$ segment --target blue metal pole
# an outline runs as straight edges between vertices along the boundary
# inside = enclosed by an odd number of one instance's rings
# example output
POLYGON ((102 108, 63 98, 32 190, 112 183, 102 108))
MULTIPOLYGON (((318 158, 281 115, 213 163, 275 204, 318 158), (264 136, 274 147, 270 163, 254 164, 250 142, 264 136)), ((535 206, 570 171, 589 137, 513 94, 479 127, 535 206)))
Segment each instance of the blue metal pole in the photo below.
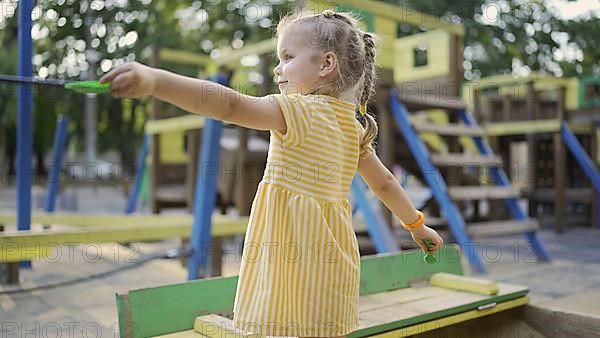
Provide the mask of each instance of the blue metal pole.
POLYGON ((148 149, 149 137, 145 133, 143 141, 142 149, 139 155, 136 175, 133 189, 129 197, 125 212, 125 213, 130 214, 136 211, 136 205, 140 189, 142 184, 143 178, 144 173, 146 169, 146 160, 148 149))
POLYGON ((56 196, 60 185, 60 178, 63 162, 63 158, 67 136, 67 129, 69 121, 68 117, 62 115, 57 118, 57 126, 54 137, 52 164, 48 179, 48 187, 46 196, 45 207, 45 212, 51 212, 55 211, 56 196))
MULTIPOLYGON (((209 248, 212 248, 211 227, 212 214, 216 203, 216 197, 217 179, 220 155, 220 141, 223 125, 222 121, 213 119, 207 118, 202 133, 200 156, 198 161, 194 202, 193 210, 194 214, 193 226, 190 240, 191 242, 192 252, 188 262, 188 280, 193 280, 198 278, 200 268, 205 273, 207 272, 209 248)), ((223 85, 228 85, 229 79, 223 74, 217 74, 210 79, 223 85)), ((212 254, 220 254, 216 252, 212 254)))
MULTIPOLYGON (((31 218, 31 167, 32 145, 32 100, 31 85, 27 84, 19 84, 18 89, 18 109, 17 132, 17 222, 18 230, 29 230, 31 218)), ((18 29, 18 75, 32 77, 32 63, 31 14, 33 7, 33 0, 20 0, 18 7, 18 18, 19 22, 18 29)), ((26 268, 31 267, 31 262, 23 261, 20 266, 26 268)))

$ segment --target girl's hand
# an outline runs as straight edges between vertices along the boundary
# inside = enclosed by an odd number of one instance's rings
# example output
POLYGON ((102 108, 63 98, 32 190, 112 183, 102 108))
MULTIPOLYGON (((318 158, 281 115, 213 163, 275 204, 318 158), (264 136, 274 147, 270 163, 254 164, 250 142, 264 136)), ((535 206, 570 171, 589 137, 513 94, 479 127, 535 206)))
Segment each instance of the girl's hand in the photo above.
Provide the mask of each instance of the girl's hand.
POLYGON ((432 244, 429 249, 429 253, 433 253, 440 249, 443 244, 443 240, 436 231, 430 228, 425 225, 423 225, 411 231, 411 235, 413 239, 419 246, 424 253, 428 252, 427 251, 427 247, 424 240, 427 238, 430 239, 432 244))
POLYGON ((117 97, 139 98, 154 94, 157 80, 156 69, 137 62, 128 62, 117 67, 101 77, 99 81, 102 83, 110 82, 112 94, 117 97))

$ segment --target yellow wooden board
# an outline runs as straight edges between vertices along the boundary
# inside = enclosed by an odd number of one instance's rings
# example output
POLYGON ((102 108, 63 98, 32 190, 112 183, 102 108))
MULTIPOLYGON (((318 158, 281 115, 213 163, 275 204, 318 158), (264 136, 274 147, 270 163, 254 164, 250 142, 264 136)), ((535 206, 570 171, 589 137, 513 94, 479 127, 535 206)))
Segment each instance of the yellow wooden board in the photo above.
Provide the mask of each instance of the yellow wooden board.
POLYGON ((394 58, 393 68, 394 70, 394 81, 398 83, 413 81, 446 76, 450 73, 450 42, 451 36, 448 32, 441 30, 435 30, 427 32, 413 35, 394 40, 393 54, 394 58), (415 67, 414 50, 418 48, 423 48, 427 53, 427 64, 415 67))
POLYGON ((189 130, 200 129, 204 127, 205 117, 200 115, 190 114, 191 115, 186 115, 170 118, 155 120, 150 120, 146 122, 145 127, 145 132, 150 135, 157 134, 173 132, 180 132, 189 130))
POLYGON ((482 317, 487 316, 521 306, 523 306, 529 303, 529 297, 526 296, 496 304, 494 307, 480 310, 473 310, 427 322, 405 327, 401 329, 387 332, 382 334, 372 336, 372 337, 385 338, 407 337, 425 332, 434 330, 456 324, 469 320, 482 317))
POLYGON ((185 164, 189 162, 189 157, 185 150, 185 133, 180 131, 173 132, 165 132, 160 135, 159 150, 160 155, 159 156, 161 163, 166 164, 185 164))
POLYGON ((559 87, 564 87, 566 91, 565 105, 567 110, 579 109, 579 81, 576 77, 566 78, 558 78, 550 75, 533 72, 530 75, 521 77, 510 75, 501 75, 482 78, 464 83, 462 91, 464 101, 468 103, 470 109, 473 109, 473 93, 475 89, 486 89, 499 88, 502 94, 509 94, 514 97, 526 97, 527 93, 526 83, 533 82, 536 89, 541 90, 550 90, 559 87))
POLYGON ((22 247, 15 243, 3 243, 0 249, 0 261, 5 263, 9 262, 32 261, 36 261, 53 256, 53 246, 32 246, 22 247))
MULTIPOLYGON (((55 213, 33 212, 31 216, 31 223, 52 224, 58 224, 82 227, 95 226, 120 225, 168 225, 191 224, 193 220, 192 214, 168 215, 145 214, 147 215, 133 214, 129 215, 123 214, 108 214, 92 213, 88 214, 78 213, 55 213)), ((11 225, 16 224, 16 212, 0 212, 0 224, 11 225)), ((223 222, 229 218, 219 214, 213 214, 213 220, 219 222, 223 222)))
MULTIPOLYGON (((189 238, 192 227, 192 218, 176 217, 170 220, 166 220, 162 223, 142 222, 138 219, 133 222, 125 216, 120 218, 130 222, 129 224, 119 223, 119 217, 114 216, 102 218, 102 216, 92 217, 86 219, 105 226, 95 227, 89 223, 82 229, 51 231, 6 231, 0 234, 0 262, 14 262, 24 260, 31 260, 35 261, 52 255, 52 250, 58 246, 91 243, 118 242, 129 242, 159 240, 176 237, 189 238)), ((249 217, 233 218, 214 215, 210 234, 214 237, 222 237, 245 234, 249 217)), ((60 221, 55 223, 72 224, 67 221, 87 220, 80 216, 75 217, 53 218, 43 214, 44 218, 39 216, 36 219, 60 221)), ((152 217, 144 217, 148 220, 152 220, 152 217)), ((48 224, 55 222, 42 222, 48 224)), ((5 221, 10 218, 4 217, 5 221)))
MULTIPOLYGON (((510 122, 488 123, 485 127, 487 137, 488 136, 492 136, 515 135, 533 133, 555 133, 560 131, 561 120, 556 119, 541 119, 543 120, 522 121, 510 122)), ((591 133, 591 126, 587 125, 576 124, 570 123, 569 126, 574 133, 591 133)))
POLYGON ((429 281, 430 285, 470 292, 480 293, 486 295, 494 295, 498 293, 499 289, 496 282, 490 280, 472 277, 446 273, 436 273, 431 276, 429 281))

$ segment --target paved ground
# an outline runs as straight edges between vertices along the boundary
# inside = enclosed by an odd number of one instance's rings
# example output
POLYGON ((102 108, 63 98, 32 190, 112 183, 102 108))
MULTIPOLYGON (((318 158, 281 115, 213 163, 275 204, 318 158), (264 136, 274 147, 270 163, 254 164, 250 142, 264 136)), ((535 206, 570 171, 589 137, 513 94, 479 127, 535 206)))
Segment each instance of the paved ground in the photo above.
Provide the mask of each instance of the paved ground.
MULTIPOLYGON (((0 337, 21 337, 28 333, 37 337, 54 337, 59 329, 63 337, 69 337, 69 332, 74 332, 74 336, 88 336, 115 337, 117 332, 115 292, 181 282, 186 279, 186 271, 176 259, 153 259, 141 264, 144 259, 154 254, 162 254, 177 246, 178 242, 171 240, 151 243, 140 244, 132 248, 113 245, 78 247, 63 251, 61 259, 55 262, 42 261, 34 264, 34 269, 22 271, 19 288, 31 290, 17 293, 15 287, 5 287, 0 292, 0 337), (47 289, 43 285, 57 285, 47 289)), ((531 287, 531 302, 600 316, 600 229, 584 228, 572 228, 567 233, 559 235, 550 230, 542 230, 540 235, 553 258, 551 263, 538 263, 523 236, 506 238, 499 241, 480 243, 485 253, 490 272, 485 278, 531 287)), ((113 212, 122 210, 125 200, 119 188, 82 188, 78 190, 79 209, 97 212, 113 212)), ((15 189, 0 189, 0 210, 15 210, 15 189)), ((237 274, 239 266, 239 254, 226 257, 225 275, 237 274)), ((467 274, 473 274, 466 261, 463 265, 467 274)))

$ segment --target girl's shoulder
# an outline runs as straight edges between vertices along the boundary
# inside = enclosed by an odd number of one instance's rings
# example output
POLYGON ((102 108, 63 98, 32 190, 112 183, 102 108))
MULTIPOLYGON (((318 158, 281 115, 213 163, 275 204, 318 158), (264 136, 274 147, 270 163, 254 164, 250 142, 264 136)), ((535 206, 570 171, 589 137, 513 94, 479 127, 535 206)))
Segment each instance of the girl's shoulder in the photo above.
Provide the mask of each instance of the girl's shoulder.
POLYGON ((356 104, 339 98, 327 95, 321 95, 311 94, 307 95, 297 94, 272 94, 272 96, 280 101, 284 101, 290 104, 298 104, 307 106, 311 106, 314 108, 326 106, 332 106, 336 108, 340 108, 346 110, 351 110, 355 111, 357 108, 356 104))

